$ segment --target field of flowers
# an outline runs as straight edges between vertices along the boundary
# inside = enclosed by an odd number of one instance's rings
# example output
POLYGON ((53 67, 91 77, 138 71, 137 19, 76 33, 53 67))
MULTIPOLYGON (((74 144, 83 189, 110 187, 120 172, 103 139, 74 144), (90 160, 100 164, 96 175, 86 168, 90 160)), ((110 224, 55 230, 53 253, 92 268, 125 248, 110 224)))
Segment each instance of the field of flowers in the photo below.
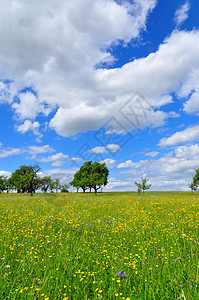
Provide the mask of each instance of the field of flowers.
POLYGON ((92 299, 144 299, 148 300, 153 299, 199 299, 199 233, 198 229, 199 221, 199 193, 157 193, 149 192, 144 195, 133 193, 103 193, 96 196, 92 194, 36 194, 32 197, 21 194, 0 194, 0 299, 25 299, 43 299, 47 300, 64 299, 79 300, 92 299))

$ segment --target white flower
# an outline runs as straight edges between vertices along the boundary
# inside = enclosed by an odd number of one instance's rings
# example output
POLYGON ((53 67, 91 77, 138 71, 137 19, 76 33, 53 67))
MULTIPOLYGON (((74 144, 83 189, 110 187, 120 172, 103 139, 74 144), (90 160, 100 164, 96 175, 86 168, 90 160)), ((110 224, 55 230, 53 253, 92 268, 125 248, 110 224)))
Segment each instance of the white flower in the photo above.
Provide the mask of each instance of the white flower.
POLYGON ((183 233, 182 236, 183 238, 186 237, 186 234, 183 233))

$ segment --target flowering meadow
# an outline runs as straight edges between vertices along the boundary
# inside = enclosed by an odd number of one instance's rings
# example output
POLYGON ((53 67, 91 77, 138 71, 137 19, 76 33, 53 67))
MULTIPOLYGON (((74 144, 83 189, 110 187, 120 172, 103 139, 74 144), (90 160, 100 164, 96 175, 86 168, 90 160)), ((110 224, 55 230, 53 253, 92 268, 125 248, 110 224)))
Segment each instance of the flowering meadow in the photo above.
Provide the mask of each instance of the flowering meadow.
POLYGON ((64 299, 78 300, 91 299, 123 299, 127 300, 138 299, 181 299, 194 300, 199 299, 199 233, 198 229, 199 221, 199 194, 184 193, 148 192, 143 195, 135 193, 100 193, 96 195, 87 193, 49 194, 36 194, 32 197, 22 194, 0 194, 0 299, 25 299, 43 299, 47 300, 64 299))

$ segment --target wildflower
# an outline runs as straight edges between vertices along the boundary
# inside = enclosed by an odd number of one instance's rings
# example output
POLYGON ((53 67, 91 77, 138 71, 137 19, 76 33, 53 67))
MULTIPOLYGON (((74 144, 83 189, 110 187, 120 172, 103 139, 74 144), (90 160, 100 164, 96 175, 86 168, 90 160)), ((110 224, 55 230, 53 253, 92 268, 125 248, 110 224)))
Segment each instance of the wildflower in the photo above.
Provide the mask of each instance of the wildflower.
POLYGON ((126 276, 124 272, 122 271, 120 272, 118 272, 117 275, 119 277, 122 279, 126 278, 126 276))

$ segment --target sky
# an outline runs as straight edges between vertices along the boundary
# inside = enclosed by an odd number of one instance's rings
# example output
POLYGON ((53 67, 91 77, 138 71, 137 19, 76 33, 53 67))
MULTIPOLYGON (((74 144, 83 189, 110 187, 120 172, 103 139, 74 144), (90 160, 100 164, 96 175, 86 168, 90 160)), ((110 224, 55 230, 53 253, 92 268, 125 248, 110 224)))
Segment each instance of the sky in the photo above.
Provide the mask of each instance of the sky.
POLYGON ((41 176, 49 175, 60 180, 64 184, 71 181, 76 171, 88 160, 105 162, 109 170, 109 182, 103 191, 136 191, 135 181, 140 181, 141 177, 148 178, 152 184, 151 191, 186 191, 199 164, 199 0, 186 1, 172 0, 92 0, 54 1, 0 0, 1 7, 0 14, 0 175, 8 176, 23 164, 27 165, 38 163, 42 169, 41 176))

